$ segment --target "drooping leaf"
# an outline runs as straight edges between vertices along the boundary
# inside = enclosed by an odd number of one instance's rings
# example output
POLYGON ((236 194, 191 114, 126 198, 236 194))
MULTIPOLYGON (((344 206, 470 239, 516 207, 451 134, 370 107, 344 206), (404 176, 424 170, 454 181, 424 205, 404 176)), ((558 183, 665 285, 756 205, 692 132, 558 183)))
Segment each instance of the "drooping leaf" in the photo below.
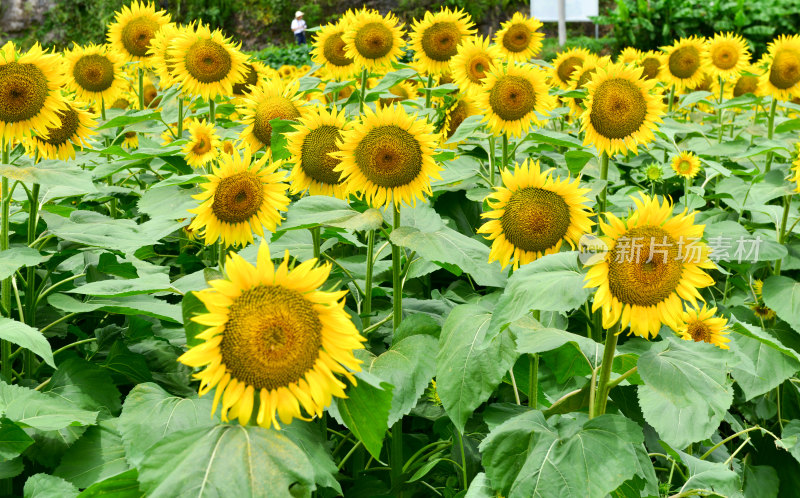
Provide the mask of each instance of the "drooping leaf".
POLYGON ((106 370, 95 364, 78 357, 71 357, 60 363, 57 369, 45 387, 45 392, 49 392, 69 401, 80 408, 95 411, 106 411, 113 415, 118 414, 121 407, 121 394, 106 370))
POLYGON ((49 365, 55 368, 55 365, 52 350, 49 343, 39 330, 23 323, 9 318, 0 317, 0 339, 8 341, 31 351, 44 360, 49 365))
POLYGON ((347 398, 335 398, 334 402, 328 409, 329 413, 340 423, 346 426, 363 444, 373 457, 380 458, 380 454, 385 432, 389 428, 388 422, 389 414, 392 408, 392 393, 394 386, 366 372, 362 371, 356 375, 358 382, 356 386, 351 386, 346 390, 347 398))
POLYGON ((80 439, 68 449, 62 458, 61 463, 52 474, 69 481, 79 488, 85 488, 128 470, 129 466, 126 460, 125 451, 121 437, 117 429, 117 419, 110 419, 88 429, 80 439))
POLYGON ((0 252, 0 279, 5 279, 12 275, 19 269, 26 266, 35 266, 47 259, 36 250, 23 245, 22 247, 14 247, 0 252))
POLYGON ((57 396, 16 385, 10 385, 0 381, 0 414, 20 425, 31 427, 45 431, 51 431, 73 426, 93 425, 97 417, 97 412, 84 410, 57 396))
POLYGON ((779 317, 788 323, 796 330, 800 330, 800 284, 793 279, 785 276, 771 276, 764 281, 762 292, 763 299, 765 304, 776 312, 779 317))
POLYGON ((23 493, 24 498, 73 498, 78 496, 79 492, 78 488, 71 483, 61 478, 48 474, 40 473, 32 476, 27 479, 24 486, 23 493))
POLYGON ((141 498, 143 494, 139 486, 137 469, 132 469, 127 471, 105 479, 90 486, 78 495, 79 498, 92 498, 113 496, 115 498, 141 498))
POLYGON ((29 446, 35 442, 21 427, 8 418, 4 417, 0 419, 0 461, 6 461, 17 457, 29 446))
POLYGON ((731 349, 741 356, 743 361, 733 366, 731 374, 743 391, 746 401, 772 390, 800 369, 800 363, 797 353, 785 347, 778 339, 771 336, 758 327, 743 323, 737 323, 732 326, 731 339, 731 349))

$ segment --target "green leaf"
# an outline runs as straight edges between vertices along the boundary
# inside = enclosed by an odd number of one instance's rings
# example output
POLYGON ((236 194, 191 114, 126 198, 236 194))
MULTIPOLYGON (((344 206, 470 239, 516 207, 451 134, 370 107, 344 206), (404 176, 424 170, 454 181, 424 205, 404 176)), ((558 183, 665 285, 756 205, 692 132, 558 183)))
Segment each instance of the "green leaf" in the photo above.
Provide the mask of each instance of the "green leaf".
POLYGON ((192 198, 193 195, 198 193, 198 189, 188 189, 173 185, 174 186, 154 186, 145 191, 139 200, 137 206, 140 212, 145 213, 152 218, 163 218, 171 220, 175 220, 189 218, 194 216, 186 210, 195 208, 199 205, 199 201, 192 198))
POLYGON ((314 478, 316 483, 324 487, 332 488, 340 494, 342 493, 341 487, 336 478, 338 468, 331 455, 330 443, 324 440, 316 424, 297 421, 288 425, 282 426, 281 433, 285 435, 304 452, 311 464, 314 471, 314 478))
POLYGON ((121 407, 121 394, 106 370, 95 364, 78 357, 70 357, 59 364, 57 369, 45 388, 45 392, 51 393, 60 397, 83 409, 95 411, 106 411, 113 415, 118 414, 121 407))
POLYGON ((4 417, 0 419, 0 461, 4 461, 12 459, 18 456, 29 446, 35 442, 23 429, 8 418, 4 417))
POLYGON ((656 429, 661 439, 676 448, 683 448, 694 442, 709 438, 718 427, 733 399, 733 392, 727 374, 726 362, 730 357, 729 353, 709 344, 682 341, 669 337, 663 346, 655 347, 641 355, 638 361, 638 372, 645 384, 638 387, 639 401, 645 420, 656 429))
POLYGON ((437 339, 440 337, 441 327, 431 316, 420 313, 416 313, 404 317, 399 326, 392 336, 392 341, 393 345, 408 337, 416 335, 426 335, 434 337, 437 339))
POLYGON ((436 361, 437 390, 445 410, 457 429, 463 432, 465 424, 475 409, 489 398, 518 357, 510 331, 503 331, 483 347, 484 341, 492 315, 488 309, 478 304, 465 304, 454 307, 446 320, 442 329, 436 361))
POLYGON ((481 114, 469 116, 463 120, 451 137, 448 139, 446 143, 451 144, 463 141, 473 136, 478 129, 482 127, 481 120, 482 122, 484 116, 481 114))
POLYGON ((287 147, 287 141, 286 134, 296 131, 297 121, 280 119, 270 119, 271 132, 270 151, 272 160, 283 160, 288 159, 291 155, 287 147))
POLYGON ((143 494, 140 489, 138 479, 138 472, 134 469, 127 471, 91 485, 78 495, 79 498, 91 498, 112 496, 115 498, 141 498, 143 494))
POLYGON ((126 398, 118 424, 118 428, 124 444, 128 460, 132 465, 138 467, 151 446, 159 441, 165 436, 188 428, 210 428, 218 422, 218 417, 211 418, 212 397, 186 399, 172 395, 154 383, 143 383, 133 388, 126 398))
POLYGON ((800 283, 788 277, 782 276, 771 276, 764 281, 762 293, 763 298, 766 305, 775 311, 780 318, 790 324, 794 330, 800 330, 800 283))
POLYGON ((153 110, 139 110, 137 111, 129 111, 122 115, 110 119, 103 124, 97 127, 96 130, 101 130, 116 127, 120 127, 146 121, 155 120, 160 120, 160 113, 153 110))
POLYGON ((27 166, 13 165, 0 165, 0 175, 14 181, 19 181, 29 186, 36 182, 47 189, 53 189, 52 193, 47 191, 47 198, 70 196, 98 192, 93 182, 91 172, 59 160, 57 161, 44 161, 36 165, 27 166))
POLYGON ((373 209, 367 209, 363 214, 351 208, 347 202, 331 197, 314 195, 303 197, 291 205, 287 214, 287 218, 277 230, 281 231, 293 229, 310 228, 318 226, 331 226, 353 230, 361 230, 378 229, 384 223, 380 211, 373 209))
POLYGON ((173 433, 153 445, 145 456, 139 468, 139 480, 143 491, 149 496, 158 497, 188 496, 201 497, 234 496, 239 497, 263 495, 268 489, 271 496, 310 496, 314 487, 314 470, 305 455, 289 438, 277 431, 254 426, 220 425, 212 428, 198 427, 173 433))
POLYGON ((80 439, 68 449, 62 458, 61 463, 52 474, 69 481, 79 488, 85 488, 93 484, 124 472, 129 469, 122 440, 118 431, 115 419, 110 419, 88 429, 80 439))
POLYGON ((581 141, 567 133, 549 130, 542 128, 540 128, 527 134, 536 143, 546 143, 570 149, 584 149, 585 147, 581 141))
POLYGON ((12 478, 17 476, 22 473, 25 468, 22 456, 9 460, 0 462, 0 479, 12 478))
POLYGON ((207 313, 207 308, 196 296, 194 292, 189 292, 184 295, 181 305, 182 315, 186 337, 186 343, 189 348, 205 342, 200 339, 196 339, 196 336, 208 328, 208 326, 194 322, 191 318, 197 315, 207 313))
POLYGON ((101 365, 106 369, 121 375, 129 379, 134 383, 138 383, 152 381, 152 376, 145 359, 142 355, 131 352, 123 342, 118 339, 111 347, 105 362, 101 365))
POLYGON ((788 422, 784 427, 781 435, 781 439, 776 443, 779 447, 786 450, 800 463, 800 420, 795 419, 788 422))
POLYGON ((67 401, 56 396, 20 386, 0 382, 0 413, 9 419, 22 426, 32 427, 44 431, 58 430, 73 425, 78 426, 93 425, 97 417, 97 412, 84 410, 76 407, 67 401))
POLYGON ((545 256, 533 262, 523 266, 512 274, 504 290, 491 321, 489 337, 493 337, 502 328, 528 314, 532 310, 566 312, 580 307, 586 300, 592 290, 584 288, 584 274, 577 257, 578 252, 565 252, 545 256))
POLYGON ((399 82, 413 78, 417 75, 417 71, 412 68, 403 68, 398 70, 387 73, 378 83, 374 88, 367 90, 371 93, 382 92, 387 90, 399 82))
POLYGON ((49 343, 39 330, 12 319, 0 317, 0 339, 8 341, 31 351, 44 360, 49 365, 55 368, 52 350, 49 343))
POLYGON ((19 247, 14 247, 4 251, 0 251, 0 280, 10 277, 19 269, 26 266, 36 266, 47 258, 43 256, 37 250, 24 246, 19 247))
POLYGON ((738 474, 722 463, 703 460, 688 454, 681 451, 676 451, 682 462, 686 465, 689 472, 689 477, 680 489, 678 493, 694 489, 711 490, 723 496, 732 496, 739 495, 741 490, 741 482, 738 474))
POLYGON ((480 471, 473 479, 470 483, 468 491, 463 498, 496 498, 496 495, 485 473, 480 471))
POLYGON ((94 297, 82 302, 66 294, 59 293, 48 296, 47 300, 50 305, 60 310, 72 313, 79 313, 100 310, 119 314, 136 316, 141 315, 149 316, 163 320, 182 324, 182 315, 180 306, 171 304, 150 295, 139 295, 112 297, 94 297))
POLYGON ((58 477, 41 473, 29 477, 25 483, 23 491, 24 498, 73 498, 78 496, 79 490, 74 485, 67 481, 58 477))
POLYGON ((564 155, 568 170, 574 175, 578 175, 586 164, 592 159, 596 157, 595 155, 589 152, 581 150, 569 150, 564 155))
POLYGON ((780 481, 776 471, 773 467, 766 465, 753 466, 745 463, 743 475, 743 489, 745 498, 777 498, 779 491, 780 481))
POLYGON ((510 419, 493 430, 480 445, 484 467, 493 487, 509 498, 518 498, 536 496, 551 496, 583 498, 603 498, 635 475, 638 464, 637 449, 642 447, 643 440, 642 429, 635 423, 619 415, 605 414, 590 420, 581 414, 578 418, 554 417, 548 422, 540 411, 529 411, 510 419))
POLYGON ((388 418, 388 425, 391 426, 412 410, 435 374, 435 357, 429 353, 436 350, 438 343, 437 339, 428 335, 415 335, 406 338, 396 343, 388 350, 372 360, 365 369, 372 374, 394 386, 391 409, 388 418))
POLYGON ((733 332, 729 336, 732 341, 731 350, 742 357, 742 361, 733 367, 731 374, 743 391, 747 400, 770 391, 782 383, 800 369, 800 360, 794 351, 783 346, 781 342, 758 327, 742 323, 735 323, 732 327, 733 332))
POLYGON ((379 459, 384 435, 389 426, 388 419, 392 406, 392 393, 394 386, 366 372, 361 372, 356 375, 358 382, 356 386, 349 387, 346 392, 348 399, 336 398, 333 404, 329 406, 328 411, 337 421, 348 428, 359 439, 374 458, 379 459))
POLYGON ((162 273, 155 273, 138 278, 128 279, 113 279, 96 281, 79 286, 66 292, 70 293, 104 297, 110 297, 127 296, 141 294, 149 294, 166 291, 171 292, 175 292, 170 283, 169 276, 162 273))

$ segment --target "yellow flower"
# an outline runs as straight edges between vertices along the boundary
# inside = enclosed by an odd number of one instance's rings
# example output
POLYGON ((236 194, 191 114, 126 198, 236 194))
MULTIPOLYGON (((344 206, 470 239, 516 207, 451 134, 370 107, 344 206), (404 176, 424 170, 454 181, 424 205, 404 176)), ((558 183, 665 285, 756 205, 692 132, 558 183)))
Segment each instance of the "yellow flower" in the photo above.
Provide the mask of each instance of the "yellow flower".
POLYGON ((490 45, 488 39, 477 36, 465 39, 462 44, 458 46, 457 53, 450 61, 450 70, 454 82, 463 93, 473 93, 482 89, 487 73, 501 61, 502 55, 497 45, 490 45))
POLYGON ((334 396, 344 398, 346 385, 336 377, 342 375, 355 385, 356 381, 351 372, 360 371, 360 362, 353 354, 353 349, 362 349, 364 341, 344 310, 345 291, 329 292, 318 290, 326 281, 331 269, 330 264, 316 266, 317 260, 311 259, 290 270, 288 252, 277 269, 273 266, 267 244, 261 243, 255 268, 238 254, 231 253, 226 259, 223 279, 209 281, 210 288, 194 293, 208 308, 208 313, 197 315, 191 320, 208 327, 196 337, 204 341, 177 359, 188 366, 206 368, 194 376, 200 380, 199 395, 204 395, 216 388, 212 410, 214 414, 221 402, 221 421, 236 419, 245 426, 254 417, 260 427, 281 429, 279 423, 290 424, 296 417, 304 420, 321 415, 334 396))
POLYGON ((536 66, 511 63, 506 66, 498 65, 490 70, 484 82, 484 86, 475 96, 476 105, 485 112, 484 121, 488 123, 493 133, 498 134, 506 133, 519 138, 529 130, 531 126, 543 126, 544 122, 539 119, 536 113, 546 116, 556 107, 556 99, 549 94, 549 86, 546 81, 546 73, 536 66))
POLYGON ((570 85, 570 79, 574 71, 583 64, 586 59, 592 55, 588 50, 581 48, 572 48, 568 50, 560 53, 552 63, 552 68, 550 71, 550 77, 551 83, 564 90, 568 90, 570 85))
POLYGON ((501 29, 495 34, 494 42, 508 62, 526 62, 537 55, 541 50, 544 34, 538 31, 543 25, 537 18, 528 18, 519 12, 515 12, 511 19, 501 24, 501 29))
POLYGON ((588 218, 593 214, 586 204, 591 201, 585 196, 591 189, 580 188, 578 180, 554 178, 550 170, 541 171, 539 162, 526 160, 513 171, 505 170, 501 171, 503 187, 494 187, 496 191, 488 196, 485 201, 493 210, 482 214, 482 218, 491 219, 478 229, 478 233, 488 234, 486 238, 493 241, 489 257, 489 263, 498 260, 504 269, 511 262, 515 269, 546 255, 558 252, 564 241, 568 242, 573 248, 583 234, 588 233, 594 223, 588 218))
POLYGON ((212 174, 206 176, 207 182, 200 185, 204 191, 193 197, 201 202, 200 206, 188 211, 197 215, 190 225, 190 229, 200 231, 203 235, 206 245, 214 244, 220 238, 225 246, 244 245, 253 241, 253 231, 260 236, 264 236, 264 228, 273 233, 282 218, 279 211, 287 211, 289 200, 285 195, 288 185, 282 181, 286 172, 278 171, 283 162, 277 161, 267 165, 268 158, 265 154, 260 160, 252 161, 250 153, 245 149, 243 157, 236 152, 232 155, 219 155, 219 165, 212 168, 212 174))
POLYGON ((85 109, 85 104, 76 102, 68 102, 65 110, 57 111, 61 122, 60 126, 53 128, 48 128, 44 136, 34 136, 24 139, 26 150, 30 156, 40 159, 55 159, 66 160, 75 158, 75 145, 81 148, 88 146, 87 138, 97 133, 92 129, 98 124, 85 109))
MULTIPOLYGON (((599 58, 595 55, 591 55, 585 59, 583 64, 575 70, 570 78, 570 90, 576 90, 585 89, 598 67, 607 65, 611 62, 608 57, 599 58)), ((571 110, 571 115, 579 116, 585 108, 584 103, 582 98, 566 98, 562 96, 561 99, 568 102, 571 110)))
POLYGON ((391 13, 384 17, 374 10, 364 8, 360 10, 348 12, 344 16, 347 28, 342 36, 346 46, 345 51, 346 57, 352 58, 359 67, 364 67, 370 70, 381 71, 391 66, 392 63, 397 61, 402 54, 405 43, 403 39, 404 32, 396 17, 391 13))
POLYGON ((123 148, 130 149, 137 149, 139 145, 138 134, 136 131, 129 131, 124 133, 123 137, 123 141, 121 145, 123 148))
POLYGON ((638 62, 642 56, 642 52, 637 49, 633 47, 627 47, 622 50, 618 56, 616 61, 617 63, 630 64, 638 62))
POLYGON ((756 304, 749 307, 760 320, 770 320, 775 319, 776 315, 775 311, 765 305, 761 304, 756 304))
POLYGON ((245 73, 241 80, 233 84, 232 89, 232 97, 243 97, 249 94, 253 87, 261 85, 264 85, 268 77, 267 67, 263 63, 253 60, 245 63, 245 73))
POLYGON ((398 103, 407 100, 414 100, 419 97, 419 93, 413 81, 405 80, 395 84, 386 91, 396 96, 394 97, 380 98, 378 101, 379 105, 384 106, 395 103, 398 103))
POLYGON ((296 127, 297 131, 286 134, 287 144, 290 155, 289 162, 294 165, 289 177, 292 194, 308 191, 311 195, 324 195, 345 198, 345 190, 341 173, 334 170, 340 160, 330 154, 339 151, 338 143, 342 138, 341 131, 347 128, 344 109, 338 112, 334 108, 331 112, 320 106, 307 113, 296 127))
POLYGON ((637 146, 654 140, 653 130, 657 128, 656 123, 661 122, 661 115, 664 110, 664 103, 655 80, 641 80, 642 69, 620 64, 609 64, 604 67, 598 67, 591 80, 586 86, 588 94, 585 100, 586 108, 581 116, 582 125, 581 130, 586 132, 584 139, 584 145, 593 144, 600 153, 605 152, 610 156, 616 153, 630 151, 637 154, 637 146))
POLYGON ((740 73, 733 83, 732 97, 738 97, 747 94, 752 94, 756 96, 762 96, 762 94, 759 83, 759 75, 763 73, 756 65, 747 65, 740 73))
POLYGON ((673 157, 671 164, 672 168, 678 176, 689 179, 694 178, 701 169, 700 158, 690 151, 683 151, 678 155, 673 157))
POLYGON ((795 192, 800 192, 800 142, 796 142, 795 147, 798 154, 797 158, 794 160, 790 169, 792 175, 789 179, 789 181, 795 183, 795 192))
POLYGON ((326 69, 335 80, 348 80, 358 73, 360 68, 353 58, 346 55, 346 45, 343 36, 347 28, 347 18, 343 17, 340 21, 334 24, 327 24, 318 31, 312 43, 311 57, 313 61, 326 69))
POLYGON ((480 114, 480 111, 469 96, 465 95, 451 104, 446 110, 445 119, 441 131, 441 147, 455 148, 455 144, 445 144, 453 135, 461 124, 467 117, 480 114))
POLYGON ((422 74, 440 74, 449 71, 449 64, 451 60, 457 53, 458 47, 464 39, 475 33, 474 25, 467 13, 457 9, 444 8, 439 12, 434 14, 429 11, 425 12, 423 19, 414 23, 410 36, 410 45, 414 52, 415 65, 420 68, 422 74))
POLYGON ((124 78, 122 71, 123 62, 119 54, 104 45, 99 46, 91 44, 84 47, 77 46, 64 54, 65 67, 64 67, 67 78, 67 84, 71 90, 75 91, 77 98, 89 102, 95 101, 104 102, 106 106, 110 106, 120 94, 126 90, 128 85, 124 78))
POLYGON ((188 164, 196 168, 203 167, 217 157, 221 143, 220 138, 216 133, 215 126, 203 120, 192 119, 188 124, 188 129, 190 136, 188 143, 183 146, 182 151, 188 164))
POLYGON ((649 80, 651 79, 660 80, 662 59, 661 55, 654 51, 648 51, 642 53, 636 64, 643 69, 643 77, 649 80))
POLYGON ((728 320, 720 317, 713 317, 717 312, 717 307, 709 308, 704 304, 701 310, 696 307, 683 312, 681 318, 681 323, 678 328, 678 332, 681 338, 685 340, 692 340, 696 342, 704 342, 712 344, 722 349, 730 349, 727 344, 731 340, 726 336, 729 334, 728 325, 728 320))
POLYGON ((778 100, 789 100, 800 88, 800 35, 781 35, 769 44, 765 60, 770 68, 760 78, 761 91, 765 94, 771 95, 778 100))
POLYGON ((192 28, 179 28, 173 23, 166 23, 155 34, 150 43, 150 47, 148 53, 151 57, 150 61, 153 70, 160 80, 160 85, 163 89, 172 86, 175 82, 175 62, 169 52, 172 45, 183 31, 188 31, 192 28))
POLYGON ((198 25, 195 30, 185 29, 170 44, 166 52, 174 64, 174 79, 181 84, 182 91, 195 96, 200 96, 207 100, 212 100, 218 95, 233 95, 233 84, 243 80, 246 75, 246 64, 247 57, 238 50, 238 45, 235 45, 218 30, 212 32, 206 25, 198 25))
POLYGON ((12 139, 21 140, 33 132, 42 137, 46 136, 48 129, 58 128, 61 123, 58 112, 64 110, 66 105, 59 91, 66 80, 62 72, 62 63, 59 56, 45 53, 37 43, 26 53, 18 54, 13 44, 9 41, 0 50, 0 140, 9 143, 12 139))
POLYGON ((431 195, 430 178, 441 179, 438 173, 441 169, 433 158, 437 138, 433 133, 433 126, 415 116, 408 115, 402 107, 393 105, 378 108, 374 112, 367 107, 361 120, 343 132, 337 156, 341 161, 333 170, 343 175, 347 192, 364 194, 370 206, 377 207, 403 203, 411 205, 416 203, 416 199, 424 200, 424 194, 431 195))
POLYGON ((135 0, 128 6, 123 6, 121 10, 115 14, 115 21, 108 26, 108 43, 129 62, 148 61, 153 57, 148 51, 150 47, 150 42, 161 27, 169 22, 170 15, 163 11, 156 11, 152 3, 146 3, 135 0))
POLYGON ((297 83, 286 85, 276 80, 272 80, 263 85, 253 88, 249 95, 243 99, 243 104, 237 108, 241 115, 242 121, 246 126, 240 137, 247 145, 250 151, 254 153, 264 147, 270 148, 271 144, 272 127, 270 121, 274 119, 293 120, 298 120, 305 112, 299 99, 297 83))
POLYGON ((666 199, 661 205, 657 199, 640 194, 641 198, 633 198, 637 210, 624 221, 609 213, 605 213, 606 221, 598 223, 604 235, 601 239, 609 249, 603 261, 591 266, 586 276, 586 287, 596 287, 592 311, 602 309, 602 326, 608 330, 619 322, 622 331, 629 326, 632 333, 645 338, 656 337, 663 322, 675 331, 679 328, 684 299, 696 306, 697 299, 702 299, 697 289, 711 286, 715 281, 703 270, 716 268, 708 256, 710 249, 701 240, 705 225, 694 225, 695 213, 687 214, 687 210, 673 216, 673 205, 666 199))
POLYGON ((702 80, 704 75, 702 68, 705 49, 704 39, 693 36, 675 41, 671 46, 661 48, 666 52, 662 57, 661 76, 666 84, 673 85, 679 90, 685 87, 696 87, 702 80))
POLYGON ((757 279, 753 280, 752 285, 754 291, 756 295, 756 297, 760 297, 762 296, 763 286, 763 281, 759 280, 760 279, 757 279))
POLYGON ((741 36, 730 33, 717 33, 714 37, 706 42, 706 46, 702 56, 705 71, 711 74, 714 79, 720 77, 724 80, 738 76, 748 65, 750 56, 746 41, 741 36))

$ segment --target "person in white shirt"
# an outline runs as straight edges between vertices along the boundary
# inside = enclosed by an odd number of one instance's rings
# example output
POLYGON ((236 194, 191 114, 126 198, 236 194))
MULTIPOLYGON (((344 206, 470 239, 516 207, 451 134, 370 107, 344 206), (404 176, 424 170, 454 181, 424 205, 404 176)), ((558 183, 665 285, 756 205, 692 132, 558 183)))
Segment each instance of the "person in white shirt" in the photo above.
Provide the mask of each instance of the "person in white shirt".
POLYGON ((305 35, 305 31, 307 27, 305 20, 303 19, 304 13, 300 11, 297 11, 293 20, 291 24, 291 30, 293 31, 297 44, 301 45, 306 43, 305 35))

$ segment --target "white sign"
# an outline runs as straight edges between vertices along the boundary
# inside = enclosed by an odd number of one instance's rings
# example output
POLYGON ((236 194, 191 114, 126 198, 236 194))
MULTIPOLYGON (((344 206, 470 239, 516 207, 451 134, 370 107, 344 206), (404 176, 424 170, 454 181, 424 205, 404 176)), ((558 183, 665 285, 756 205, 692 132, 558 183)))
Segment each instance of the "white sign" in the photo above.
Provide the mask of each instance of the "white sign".
MULTIPOLYGON (((591 22, 590 16, 597 16, 599 12, 598 0, 565 0, 565 17, 567 22, 591 22)), ((558 22, 558 0, 531 0, 531 8, 532 16, 544 22, 558 22)))

